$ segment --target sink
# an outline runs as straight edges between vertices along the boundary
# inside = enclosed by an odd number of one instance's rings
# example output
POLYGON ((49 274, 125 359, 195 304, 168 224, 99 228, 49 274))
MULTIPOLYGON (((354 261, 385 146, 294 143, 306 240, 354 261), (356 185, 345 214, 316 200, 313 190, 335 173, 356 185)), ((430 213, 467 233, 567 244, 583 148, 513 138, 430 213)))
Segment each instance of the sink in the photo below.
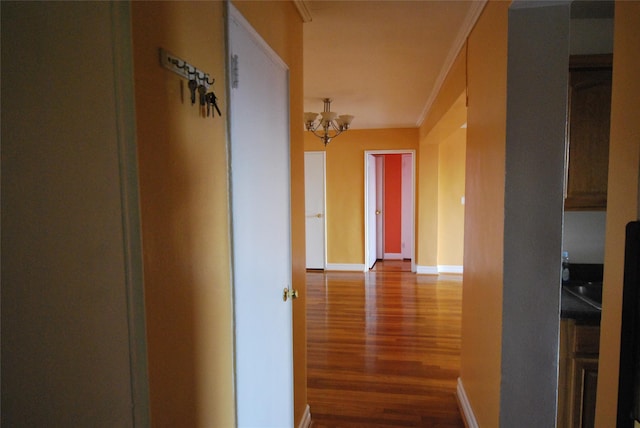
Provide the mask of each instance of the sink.
POLYGON ((565 290, 581 300, 601 311, 602 301, 602 282, 582 282, 580 283, 571 283, 563 286, 565 290))

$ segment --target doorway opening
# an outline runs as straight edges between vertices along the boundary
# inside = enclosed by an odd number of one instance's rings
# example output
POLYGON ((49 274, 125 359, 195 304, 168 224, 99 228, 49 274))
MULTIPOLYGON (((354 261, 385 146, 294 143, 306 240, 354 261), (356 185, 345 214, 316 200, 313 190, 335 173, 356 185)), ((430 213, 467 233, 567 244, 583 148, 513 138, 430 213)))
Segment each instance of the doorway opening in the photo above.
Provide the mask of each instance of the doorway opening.
POLYGON ((365 169, 364 189, 365 235, 365 271, 371 269, 378 260, 410 260, 411 272, 416 272, 415 250, 415 150, 371 150, 364 153, 365 169))

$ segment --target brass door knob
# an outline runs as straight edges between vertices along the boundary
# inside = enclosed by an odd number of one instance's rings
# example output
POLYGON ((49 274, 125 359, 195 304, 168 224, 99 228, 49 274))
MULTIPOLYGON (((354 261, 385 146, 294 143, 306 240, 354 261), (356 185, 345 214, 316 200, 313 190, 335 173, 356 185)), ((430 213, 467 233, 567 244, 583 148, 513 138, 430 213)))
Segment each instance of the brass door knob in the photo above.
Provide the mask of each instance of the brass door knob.
POLYGON ((318 218, 322 218, 322 214, 321 213, 317 213, 319 214, 316 214, 317 219, 318 218))
POLYGON ((286 301, 290 298, 293 299, 297 299, 298 297, 298 291, 294 289, 289 290, 288 288, 284 288, 283 293, 283 301, 287 302, 286 301))
POLYGON ((380 215, 381 214, 381 210, 376 210, 375 213, 376 215, 380 215))

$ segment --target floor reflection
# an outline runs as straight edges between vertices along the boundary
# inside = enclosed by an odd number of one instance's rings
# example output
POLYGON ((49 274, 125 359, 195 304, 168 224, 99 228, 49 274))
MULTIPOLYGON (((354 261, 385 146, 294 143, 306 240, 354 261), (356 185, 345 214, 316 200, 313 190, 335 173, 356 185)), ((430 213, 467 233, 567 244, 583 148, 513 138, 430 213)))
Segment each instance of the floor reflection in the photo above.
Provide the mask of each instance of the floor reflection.
POLYGON ((315 427, 425 426, 462 427, 454 395, 459 370, 460 338, 461 276, 442 277, 411 274, 409 261, 377 262, 374 269, 366 273, 348 272, 308 272, 307 277, 308 372, 308 396, 315 427))

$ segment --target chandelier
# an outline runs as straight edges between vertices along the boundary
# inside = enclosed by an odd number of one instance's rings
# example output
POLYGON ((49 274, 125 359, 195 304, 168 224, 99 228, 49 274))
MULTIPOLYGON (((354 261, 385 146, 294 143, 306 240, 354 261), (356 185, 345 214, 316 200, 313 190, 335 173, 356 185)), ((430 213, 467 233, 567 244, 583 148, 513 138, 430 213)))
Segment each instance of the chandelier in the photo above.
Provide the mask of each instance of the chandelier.
POLYGON ((322 140, 325 146, 334 138, 343 132, 348 130, 352 121, 355 116, 349 115, 339 115, 335 112, 330 111, 331 98, 324 98, 324 111, 319 114, 314 112, 304 112, 304 119, 306 130, 311 132, 316 136, 322 140))

